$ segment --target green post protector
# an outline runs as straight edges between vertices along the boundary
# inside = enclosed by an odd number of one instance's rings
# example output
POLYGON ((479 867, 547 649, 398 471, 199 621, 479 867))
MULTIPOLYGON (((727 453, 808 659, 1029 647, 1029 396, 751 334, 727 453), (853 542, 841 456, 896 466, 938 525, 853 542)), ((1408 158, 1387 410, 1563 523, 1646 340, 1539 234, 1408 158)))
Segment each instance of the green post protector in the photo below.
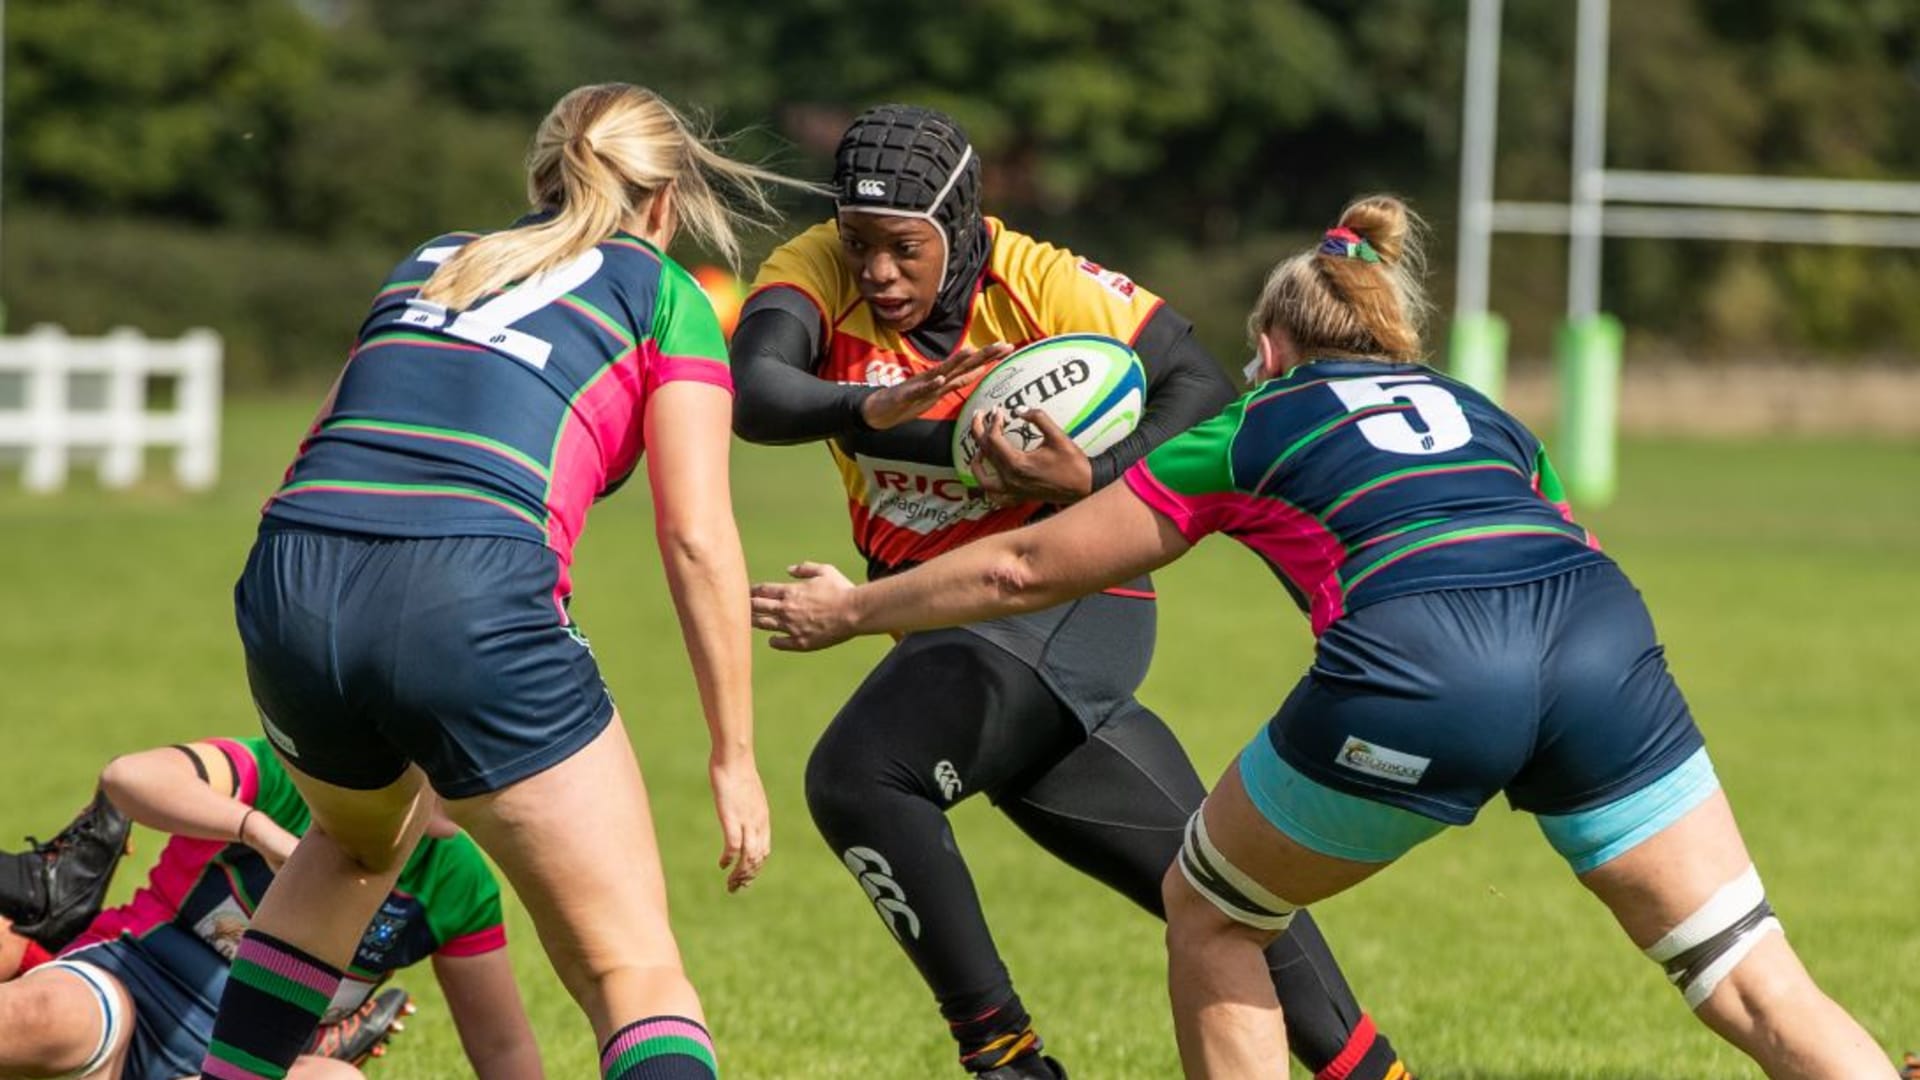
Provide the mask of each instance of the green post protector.
POLYGON ((1450 330, 1448 360, 1449 374, 1478 390, 1497 403, 1503 397, 1508 339, 1508 328, 1503 318, 1488 312, 1456 315, 1450 330))
POLYGON ((1609 504, 1617 490, 1617 440, 1623 332, 1618 319, 1603 313, 1564 322, 1555 337, 1560 394, 1558 447, 1554 456, 1572 503, 1596 508, 1609 504))

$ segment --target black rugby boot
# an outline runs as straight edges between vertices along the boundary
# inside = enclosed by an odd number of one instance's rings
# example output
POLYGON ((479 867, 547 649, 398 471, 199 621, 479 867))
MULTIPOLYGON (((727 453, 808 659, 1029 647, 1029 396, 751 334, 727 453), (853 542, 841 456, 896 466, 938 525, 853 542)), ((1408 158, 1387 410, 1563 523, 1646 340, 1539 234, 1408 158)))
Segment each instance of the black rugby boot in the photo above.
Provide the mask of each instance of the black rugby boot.
POLYGON ((31 850, 16 856, 25 872, 38 877, 39 910, 15 921, 14 930, 55 953, 79 935, 98 914, 117 866, 126 852, 132 822, 98 790, 92 802, 51 841, 39 842, 30 837, 31 850))
POLYGON ((1055 1059, 1035 1053, 1028 1055, 1008 1064, 985 1072, 974 1074, 981 1080, 1067 1080, 1068 1073, 1055 1059))
POLYGON ((332 1058, 358 1066, 372 1058, 384 1056, 392 1035, 405 1029, 404 1021, 416 1011, 407 991, 396 986, 384 990, 368 1000, 357 1012, 335 1023, 319 1027, 307 1049, 308 1054, 332 1058))

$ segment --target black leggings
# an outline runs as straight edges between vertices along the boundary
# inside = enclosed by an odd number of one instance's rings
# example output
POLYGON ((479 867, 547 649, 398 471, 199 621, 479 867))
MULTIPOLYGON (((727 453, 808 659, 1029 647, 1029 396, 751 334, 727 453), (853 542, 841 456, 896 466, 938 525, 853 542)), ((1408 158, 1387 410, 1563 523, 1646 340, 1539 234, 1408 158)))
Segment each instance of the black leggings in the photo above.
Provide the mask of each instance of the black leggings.
MULTIPOLYGON (((970 794, 983 791, 1021 830, 1061 860, 1108 885, 1157 917, 1165 918, 1159 885, 1180 849, 1183 828, 1207 791, 1175 736, 1157 716, 1135 701, 1090 735, 1029 666, 965 630, 912 634, 886 656, 824 732, 809 761, 805 789, 814 820, 830 846, 852 871, 929 985, 949 1021, 978 1015, 1008 999, 1013 989, 944 811, 970 794)), ((1311 917, 1304 910, 1267 952, 1295 1056, 1316 1072, 1341 1053, 1362 1013, 1311 917)))

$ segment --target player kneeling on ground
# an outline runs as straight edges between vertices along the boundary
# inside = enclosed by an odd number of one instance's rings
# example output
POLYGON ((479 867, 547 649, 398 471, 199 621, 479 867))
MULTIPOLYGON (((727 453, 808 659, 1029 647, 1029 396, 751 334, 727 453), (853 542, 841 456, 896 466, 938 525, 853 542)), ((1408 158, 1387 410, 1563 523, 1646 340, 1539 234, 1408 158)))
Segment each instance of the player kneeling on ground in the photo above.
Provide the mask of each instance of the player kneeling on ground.
MULTIPOLYGON (((0 1026, 0 1077, 96 1077, 102 1080, 169 1080, 198 1073, 211 1039, 213 1017, 253 909, 309 823, 308 810, 265 741, 216 739, 121 756, 106 767, 94 802, 56 840, 0 859, 0 919, 0 1026), (127 841, 129 818, 172 835, 143 888, 124 906, 100 912, 101 900, 127 841)), ((362 939, 351 973, 324 1007, 327 1020, 289 1075, 301 1080, 359 1076, 353 1065, 374 1054, 408 1008, 405 992, 379 988, 392 971, 430 957, 471 1064, 482 1080, 526 1080, 542 1076, 538 1052, 508 961, 498 886, 474 844, 462 834, 424 839, 362 939)), ((288 969, 283 989, 311 995, 299 970, 288 969)))
POLYGON ((1814 985, 1781 931, 1637 591, 1571 516, 1538 438, 1481 394, 1420 364, 1418 252, 1402 202, 1377 196, 1355 202, 1317 248, 1283 262, 1271 275, 1251 319, 1254 389, 1219 415, 1160 445, 1109 486, 1036 526, 993 535, 906 573, 856 589, 830 567, 799 566, 800 584, 756 587, 756 620, 783 648, 821 648, 856 633, 921 630, 1047 607, 1170 563, 1211 532, 1225 532, 1260 553, 1309 615, 1318 641, 1314 665, 1189 821, 1181 857, 1165 879, 1172 1005, 1187 1075, 1241 1079, 1286 1076, 1286 1033, 1261 952, 1305 906, 1354 886, 1450 825, 1466 825, 1497 792, 1536 816, 1548 839, 1709 1026, 1775 1076, 1853 1080, 1893 1076, 1892 1066, 1857 1023, 1814 985))

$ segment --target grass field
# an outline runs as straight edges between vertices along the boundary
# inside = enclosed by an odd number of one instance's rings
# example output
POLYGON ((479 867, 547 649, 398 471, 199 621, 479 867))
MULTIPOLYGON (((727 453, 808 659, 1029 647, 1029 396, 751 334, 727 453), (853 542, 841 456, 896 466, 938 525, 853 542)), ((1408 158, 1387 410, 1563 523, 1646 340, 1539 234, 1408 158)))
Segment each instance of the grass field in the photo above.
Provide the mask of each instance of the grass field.
MULTIPOLYGON (((1587 517, 1647 595, 1776 905, 1810 968, 1889 1050, 1920 1043, 1920 727, 1920 449, 1909 443, 1632 444, 1617 506, 1587 517)), ((761 765, 775 805, 776 854, 763 881, 742 897, 725 896, 704 776, 704 737, 654 554, 645 496, 637 491, 599 508, 579 560, 576 610, 626 711, 655 800, 679 935, 733 1078, 919 1077, 951 1074, 949 1045, 922 986, 807 819, 799 781, 811 741, 881 648, 872 642, 800 658, 762 651, 757 677, 761 765)), ((256 516, 312 406, 304 401, 239 404, 228 417, 225 484, 210 497, 184 497, 159 484, 122 496, 80 488, 59 498, 29 498, 0 473, 0 839, 57 829, 111 753, 215 733, 254 733, 228 601, 256 516)), ((1423 1076, 1443 1078, 1707 1078, 1749 1075, 1738 1059, 1702 1029, 1521 817, 1492 806, 1476 828, 1435 840, 1382 878, 1317 910, 1363 1001, 1423 1076)), ((1176 1075, 1156 924, 1048 859, 985 806, 966 804, 956 821, 1005 954, 1049 1044, 1082 1080, 1176 1075)), ((1216 774, 1297 676, 1310 650, 1307 630, 1248 554, 1217 539, 1162 576, 1161 648, 1144 694, 1186 738, 1204 773, 1216 774)), ((738 503, 753 572, 763 579, 797 556, 848 560, 839 494, 823 451, 744 449, 736 461, 738 503)), ((512 953, 554 1077, 593 1076, 591 1042, 515 907, 512 953)), ((422 997, 422 1013, 375 1076, 434 1078, 469 1074, 425 969, 402 980, 422 997)), ((145 833, 115 892, 124 897, 159 844, 145 833)))

